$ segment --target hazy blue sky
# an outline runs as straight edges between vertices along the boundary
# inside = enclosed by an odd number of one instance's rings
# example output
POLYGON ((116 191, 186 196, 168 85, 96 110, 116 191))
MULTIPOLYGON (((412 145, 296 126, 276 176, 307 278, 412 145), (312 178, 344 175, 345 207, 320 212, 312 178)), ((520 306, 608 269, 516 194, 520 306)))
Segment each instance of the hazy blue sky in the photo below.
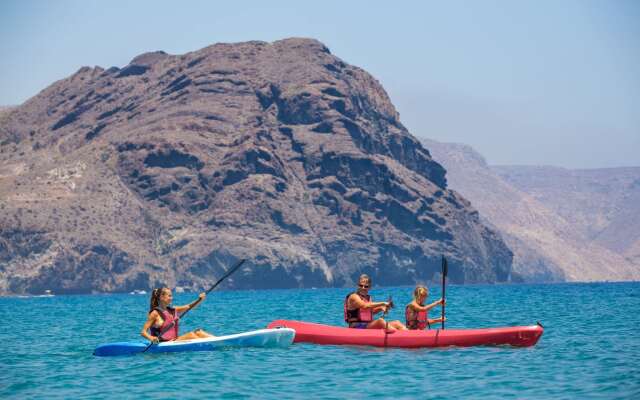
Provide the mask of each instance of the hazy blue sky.
POLYGON ((125 1, 0 1, 0 106, 21 103, 55 81, 71 74, 82 66, 124 66, 137 54, 158 49, 177 55, 215 43, 254 40, 271 41, 294 36, 315 38, 326 44, 335 55, 372 73, 385 87, 408 129, 415 135, 472 145, 492 164, 546 164, 577 168, 640 166, 640 1, 566 1, 478 1, 456 2, 323 1, 317 2, 293 1, 174 1, 130 2, 125 1))

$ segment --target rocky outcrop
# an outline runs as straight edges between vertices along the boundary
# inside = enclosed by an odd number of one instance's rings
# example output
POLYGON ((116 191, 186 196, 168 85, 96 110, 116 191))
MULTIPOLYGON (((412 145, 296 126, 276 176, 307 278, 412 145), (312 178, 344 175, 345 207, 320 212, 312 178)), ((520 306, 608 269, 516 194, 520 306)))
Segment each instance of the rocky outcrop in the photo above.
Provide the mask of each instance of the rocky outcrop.
POLYGON ((498 230, 514 253, 513 278, 528 281, 616 281, 640 279, 640 264, 623 251, 632 251, 632 245, 640 236, 633 218, 638 215, 638 201, 632 201, 637 197, 633 189, 634 177, 640 176, 639 168, 575 171, 549 167, 493 167, 488 165, 482 156, 467 145, 444 143, 423 139, 424 145, 430 149, 435 159, 446 167, 451 187, 466 197, 477 207, 486 223, 498 230), (608 232, 628 237, 611 242, 621 246, 622 252, 607 244, 608 232), (630 224, 616 224, 625 217, 630 224))
POLYGON ((448 188, 444 169, 404 127, 382 86, 369 74, 334 57, 325 46, 315 40, 291 39, 270 43, 217 44, 182 56, 158 52, 143 54, 123 68, 84 67, 70 77, 57 82, 3 117, 0 133, 0 291, 4 293, 38 293, 46 289, 61 293, 110 292, 145 289, 162 284, 198 289, 217 279, 234 260, 248 258, 244 268, 223 284, 230 288, 273 288, 351 285, 360 272, 370 273, 379 285, 408 284, 437 278, 442 254, 449 256, 450 278, 454 283, 507 281, 511 272, 512 254, 495 231, 483 225, 469 202, 448 188))

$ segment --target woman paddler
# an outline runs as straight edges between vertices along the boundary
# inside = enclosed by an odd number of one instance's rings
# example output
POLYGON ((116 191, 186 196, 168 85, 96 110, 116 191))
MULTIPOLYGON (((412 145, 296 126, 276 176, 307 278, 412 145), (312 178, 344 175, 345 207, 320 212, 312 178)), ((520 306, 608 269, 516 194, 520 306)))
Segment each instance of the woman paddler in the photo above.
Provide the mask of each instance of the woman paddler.
POLYGON ((214 336, 200 329, 195 330, 179 336, 179 319, 180 313, 184 312, 196 306, 205 299, 206 293, 201 293, 198 299, 188 305, 171 307, 172 299, 172 293, 170 289, 166 288, 153 289, 150 302, 150 309, 147 320, 142 328, 141 335, 150 341, 155 343, 169 341, 177 341, 194 339, 212 337, 214 336))
POLYGON ((421 286, 417 286, 414 291, 413 297, 413 301, 407 305, 405 309, 406 324, 409 330, 423 330, 429 328, 431 324, 435 323, 442 322, 442 318, 430 319, 428 317, 428 311, 433 308, 444 303, 444 299, 440 299, 428 305, 424 305, 424 302, 428 296, 428 288, 421 286))
POLYGON ((368 292, 371 285, 371 280, 368 275, 363 274, 359 277, 357 290, 346 296, 344 303, 344 317, 350 328, 363 329, 387 329, 388 331, 403 330, 407 329, 402 322, 395 320, 387 323, 383 318, 373 319, 374 315, 382 311, 387 311, 392 306, 387 302, 372 302, 368 292))

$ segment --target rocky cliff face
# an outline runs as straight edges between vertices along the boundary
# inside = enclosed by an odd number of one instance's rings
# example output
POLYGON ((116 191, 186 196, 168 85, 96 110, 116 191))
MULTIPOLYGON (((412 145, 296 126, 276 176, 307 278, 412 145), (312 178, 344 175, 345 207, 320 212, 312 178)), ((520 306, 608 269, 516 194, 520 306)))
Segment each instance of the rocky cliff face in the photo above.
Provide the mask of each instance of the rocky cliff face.
POLYGON ((635 262, 632 255, 627 255, 606 244, 610 241, 608 234, 627 235, 626 239, 612 241, 631 253, 640 236, 632 217, 637 214, 639 201, 632 204, 636 195, 633 189, 634 176, 638 178, 640 169, 573 171, 549 167, 490 167, 482 156, 466 145, 439 142, 424 139, 423 143, 430 149, 435 159, 446 167, 450 186, 469 199, 489 225, 497 227, 514 253, 513 274, 526 281, 581 281, 640 280, 640 263, 635 262), (625 215, 630 224, 615 224, 625 215))
POLYGON ((406 284, 437 278, 442 253, 450 258, 450 278, 455 283, 507 281, 513 256, 498 235, 480 222, 478 214, 462 196, 446 188, 445 171, 399 121, 398 115, 381 85, 363 70, 343 62, 318 41, 302 39, 289 39, 272 43, 217 44, 192 53, 174 56, 161 52, 143 54, 123 68, 85 67, 2 116, 0 126, 0 293, 39 293, 48 288, 58 293, 112 292, 144 289, 161 284, 197 289, 214 281, 235 259, 248 258, 246 266, 224 284, 231 288, 271 288, 351 285, 359 273, 366 272, 382 285, 406 284))

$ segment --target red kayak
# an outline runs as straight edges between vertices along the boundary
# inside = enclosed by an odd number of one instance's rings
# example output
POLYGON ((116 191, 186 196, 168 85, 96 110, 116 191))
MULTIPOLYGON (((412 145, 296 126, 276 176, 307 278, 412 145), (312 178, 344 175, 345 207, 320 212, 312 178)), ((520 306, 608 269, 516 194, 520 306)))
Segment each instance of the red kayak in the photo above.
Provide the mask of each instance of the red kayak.
POLYGON ((285 320, 277 320, 269 323, 268 328, 286 327, 296 330, 294 342, 309 343, 328 345, 363 345, 383 347, 395 347, 410 348, 460 346, 464 347, 484 345, 508 345, 520 347, 527 347, 535 345, 544 332, 541 325, 494 328, 472 329, 437 329, 418 331, 397 331, 387 334, 381 329, 354 329, 306 322, 285 320))

